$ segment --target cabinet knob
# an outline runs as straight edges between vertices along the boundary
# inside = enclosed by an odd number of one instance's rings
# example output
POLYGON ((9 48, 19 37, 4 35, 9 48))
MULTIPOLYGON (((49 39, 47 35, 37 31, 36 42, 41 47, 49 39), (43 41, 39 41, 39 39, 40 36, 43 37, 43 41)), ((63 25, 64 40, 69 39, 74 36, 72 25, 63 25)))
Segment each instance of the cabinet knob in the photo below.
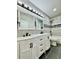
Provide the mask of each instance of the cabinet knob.
POLYGON ((43 50, 44 49, 41 49, 41 53, 43 50))
POLYGON ((49 35, 47 38, 49 39, 49 35))
POLYGON ((33 48, 33 43, 30 43, 30 48, 33 48))

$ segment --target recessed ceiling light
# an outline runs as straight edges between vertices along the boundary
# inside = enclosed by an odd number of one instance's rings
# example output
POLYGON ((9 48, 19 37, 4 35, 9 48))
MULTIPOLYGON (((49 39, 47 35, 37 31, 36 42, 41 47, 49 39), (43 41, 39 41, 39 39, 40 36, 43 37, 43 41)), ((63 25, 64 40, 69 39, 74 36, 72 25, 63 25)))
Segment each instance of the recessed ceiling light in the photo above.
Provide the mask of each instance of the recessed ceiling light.
POLYGON ((53 9, 54 13, 57 9, 55 8, 53 9))

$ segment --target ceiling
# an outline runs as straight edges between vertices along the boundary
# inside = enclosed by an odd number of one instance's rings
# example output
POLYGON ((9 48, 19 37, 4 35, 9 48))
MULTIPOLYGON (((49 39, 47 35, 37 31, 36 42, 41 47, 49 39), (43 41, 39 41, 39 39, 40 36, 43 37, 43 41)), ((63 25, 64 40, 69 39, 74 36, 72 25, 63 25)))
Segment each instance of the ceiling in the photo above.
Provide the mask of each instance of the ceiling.
MULTIPOLYGON (((38 8, 43 12, 50 18, 55 17, 61 14, 61 0, 29 0, 30 2, 38 8), (54 13, 53 9, 56 8, 56 11, 54 13)), ((25 2, 28 0, 21 0, 25 2)))
POLYGON ((61 14, 61 0, 30 0, 32 3, 40 9, 50 17, 50 18, 55 16, 61 14), (53 9, 56 8, 57 9, 54 13, 53 9))

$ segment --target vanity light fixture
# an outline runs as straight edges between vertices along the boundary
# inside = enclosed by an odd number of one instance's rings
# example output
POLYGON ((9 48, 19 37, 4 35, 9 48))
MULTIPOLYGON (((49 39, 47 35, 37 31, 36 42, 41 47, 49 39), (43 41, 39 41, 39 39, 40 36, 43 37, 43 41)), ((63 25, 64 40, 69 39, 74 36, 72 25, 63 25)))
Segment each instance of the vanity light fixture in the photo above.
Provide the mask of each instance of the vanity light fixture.
POLYGON ((20 1, 18 1, 17 4, 25 9, 29 10, 30 12, 34 13, 39 16, 44 18, 44 16, 42 15, 37 11, 33 9, 29 6, 25 4, 20 1))

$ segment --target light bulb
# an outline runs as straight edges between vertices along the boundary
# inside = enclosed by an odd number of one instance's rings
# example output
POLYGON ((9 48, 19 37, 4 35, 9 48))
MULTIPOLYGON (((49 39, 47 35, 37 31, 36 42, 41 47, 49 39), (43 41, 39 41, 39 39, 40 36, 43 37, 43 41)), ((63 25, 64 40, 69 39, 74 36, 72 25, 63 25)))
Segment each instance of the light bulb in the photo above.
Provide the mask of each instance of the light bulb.
POLYGON ((32 10, 35 12, 36 12, 34 9, 32 10))
POLYGON ((27 8, 29 6, 25 5, 23 5, 27 8))
POLYGON ((17 2, 22 5, 22 2, 20 1, 17 2))
POLYGON ((33 8, 29 7, 30 10, 33 10, 31 9, 33 8))

